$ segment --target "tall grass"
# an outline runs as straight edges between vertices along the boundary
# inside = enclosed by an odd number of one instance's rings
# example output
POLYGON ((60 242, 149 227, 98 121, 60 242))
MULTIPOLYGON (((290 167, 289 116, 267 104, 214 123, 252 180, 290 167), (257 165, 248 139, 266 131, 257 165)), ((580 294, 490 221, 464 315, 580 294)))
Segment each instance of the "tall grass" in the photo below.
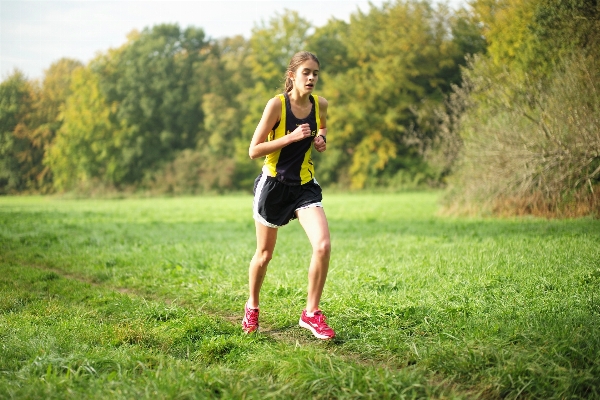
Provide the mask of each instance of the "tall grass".
POLYGON ((462 87, 457 87, 447 103, 447 112, 439 114, 439 136, 426 143, 421 140, 425 155, 435 167, 446 174, 454 174, 449 180, 451 188, 445 203, 450 212, 464 213, 490 211, 496 214, 572 217, 600 214, 600 66, 594 58, 574 55, 558 66, 552 76, 544 80, 534 79, 522 73, 500 69, 491 61, 483 57, 474 57, 464 71, 462 87))
POLYGON ((539 219, 458 219, 435 216, 437 193, 326 195, 325 206, 332 232, 333 257, 322 305, 338 335, 334 341, 320 342, 296 324, 305 300, 310 247, 298 223, 282 229, 263 289, 260 335, 244 336, 239 325, 247 290, 247 266, 255 248, 250 197, 238 196, 169 199, 76 200, 24 197, 0 198, 0 338, 0 398, 510 398, 591 398, 600 396, 600 270, 600 221, 589 219, 550 221, 539 219))

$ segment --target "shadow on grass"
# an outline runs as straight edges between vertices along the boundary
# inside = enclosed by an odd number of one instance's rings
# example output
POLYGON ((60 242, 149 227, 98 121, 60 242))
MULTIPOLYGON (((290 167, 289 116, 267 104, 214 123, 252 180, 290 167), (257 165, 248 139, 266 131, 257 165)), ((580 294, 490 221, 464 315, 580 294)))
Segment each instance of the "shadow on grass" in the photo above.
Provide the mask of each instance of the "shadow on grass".
POLYGON ((285 326, 274 328, 261 329, 259 333, 266 336, 275 342, 284 341, 292 344, 295 342, 297 346, 314 345, 341 345, 347 342, 349 338, 338 335, 332 339, 326 340, 316 338, 306 329, 300 327, 296 324, 290 324, 285 326))

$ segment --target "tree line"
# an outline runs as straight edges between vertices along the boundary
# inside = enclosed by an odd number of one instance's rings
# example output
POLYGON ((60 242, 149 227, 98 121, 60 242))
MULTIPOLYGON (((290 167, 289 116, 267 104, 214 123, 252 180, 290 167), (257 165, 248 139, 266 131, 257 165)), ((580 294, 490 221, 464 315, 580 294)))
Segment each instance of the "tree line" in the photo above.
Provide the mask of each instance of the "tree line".
POLYGON ((427 102, 439 103, 452 84, 460 82, 460 66, 465 64, 465 54, 484 50, 483 38, 465 13, 453 13, 446 7, 433 8, 428 2, 400 1, 353 14, 349 22, 332 19, 324 26, 316 28, 292 10, 276 14, 268 22, 255 27, 249 40, 242 37, 211 39, 198 27, 181 28, 172 24, 157 25, 130 34, 122 47, 105 51, 87 64, 63 58, 47 68, 42 82, 30 81, 18 70, 1 83, 1 146, 0 187, 4 193, 65 191, 90 187, 137 188, 179 193, 249 189, 259 167, 247 157, 248 144, 267 100, 282 90, 283 75, 290 57, 300 49, 312 51, 320 58, 322 74, 317 92, 331 101, 331 149, 318 163, 320 183, 356 188, 417 179, 427 164, 403 142, 404 134, 415 118, 414 110, 427 102))
POLYGON ((268 98, 282 91, 284 71, 291 56, 300 49, 316 53, 322 64, 317 93, 327 98, 330 104, 328 152, 315 154, 319 183, 349 189, 385 187, 449 186, 448 205, 465 208, 485 204, 498 210, 510 204, 552 210, 574 197, 594 207, 599 180, 598 69, 599 8, 594 0, 477 0, 458 10, 427 1, 399 0, 353 14, 349 22, 333 19, 319 28, 292 11, 283 11, 253 29, 251 37, 208 38, 201 28, 164 24, 132 32, 123 46, 103 52, 86 64, 64 58, 50 65, 41 81, 30 80, 17 70, 0 83, 0 192, 5 193, 46 193, 70 191, 118 190, 176 194, 249 190, 262 162, 248 159, 247 146, 268 98))

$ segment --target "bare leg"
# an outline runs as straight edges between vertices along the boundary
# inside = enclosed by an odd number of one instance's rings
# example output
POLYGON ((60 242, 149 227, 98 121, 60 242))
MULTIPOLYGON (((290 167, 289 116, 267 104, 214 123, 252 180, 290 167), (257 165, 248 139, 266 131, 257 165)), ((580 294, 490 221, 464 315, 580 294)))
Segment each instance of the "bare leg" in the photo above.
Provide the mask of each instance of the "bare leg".
POLYGON ((260 291, 267 269, 268 263, 272 258, 274 249, 276 242, 278 229, 265 226, 255 220, 257 244, 256 251, 250 263, 249 272, 249 293, 248 306, 251 308, 258 308, 259 304, 259 297, 260 291))
POLYGON ((319 308, 319 304, 327 276, 330 258, 331 247, 330 240, 330 234, 326 217, 323 208, 319 207, 313 207, 302 209, 297 212, 298 218, 310 241, 313 251, 310 265, 308 273, 308 291, 306 311, 310 313, 314 312, 319 308))

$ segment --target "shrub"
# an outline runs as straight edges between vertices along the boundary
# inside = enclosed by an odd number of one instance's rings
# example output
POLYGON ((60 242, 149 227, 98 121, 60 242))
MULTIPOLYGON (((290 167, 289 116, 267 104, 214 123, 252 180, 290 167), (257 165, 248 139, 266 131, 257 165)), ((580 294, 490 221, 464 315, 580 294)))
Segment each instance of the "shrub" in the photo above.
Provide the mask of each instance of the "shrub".
POLYGON ((220 158, 208 151, 186 149, 180 152, 174 160, 166 164, 160 169, 150 174, 145 178, 143 186, 154 194, 198 194, 210 192, 221 192, 232 189, 233 185, 232 180, 235 168, 235 160, 228 158, 220 158))
MULTIPOLYGON (((567 58, 548 80, 534 80, 525 75, 504 70, 492 74, 495 68, 484 58, 474 58, 464 76, 464 85, 456 90, 451 102, 455 110, 465 110, 459 117, 451 111, 444 124, 447 132, 459 132, 464 146, 454 149, 455 170, 450 191, 446 197, 446 210, 455 212, 486 211, 507 214, 519 214, 530 213, 551 216, 575 216, 585 214, 600 214, 600 163, 600 70, 595 58, 575 55, 567 58), (449 124, 458 120, 453 129, 449 124)), ((435 146, 429 146, 432 154, 439 154, 435 146)))

